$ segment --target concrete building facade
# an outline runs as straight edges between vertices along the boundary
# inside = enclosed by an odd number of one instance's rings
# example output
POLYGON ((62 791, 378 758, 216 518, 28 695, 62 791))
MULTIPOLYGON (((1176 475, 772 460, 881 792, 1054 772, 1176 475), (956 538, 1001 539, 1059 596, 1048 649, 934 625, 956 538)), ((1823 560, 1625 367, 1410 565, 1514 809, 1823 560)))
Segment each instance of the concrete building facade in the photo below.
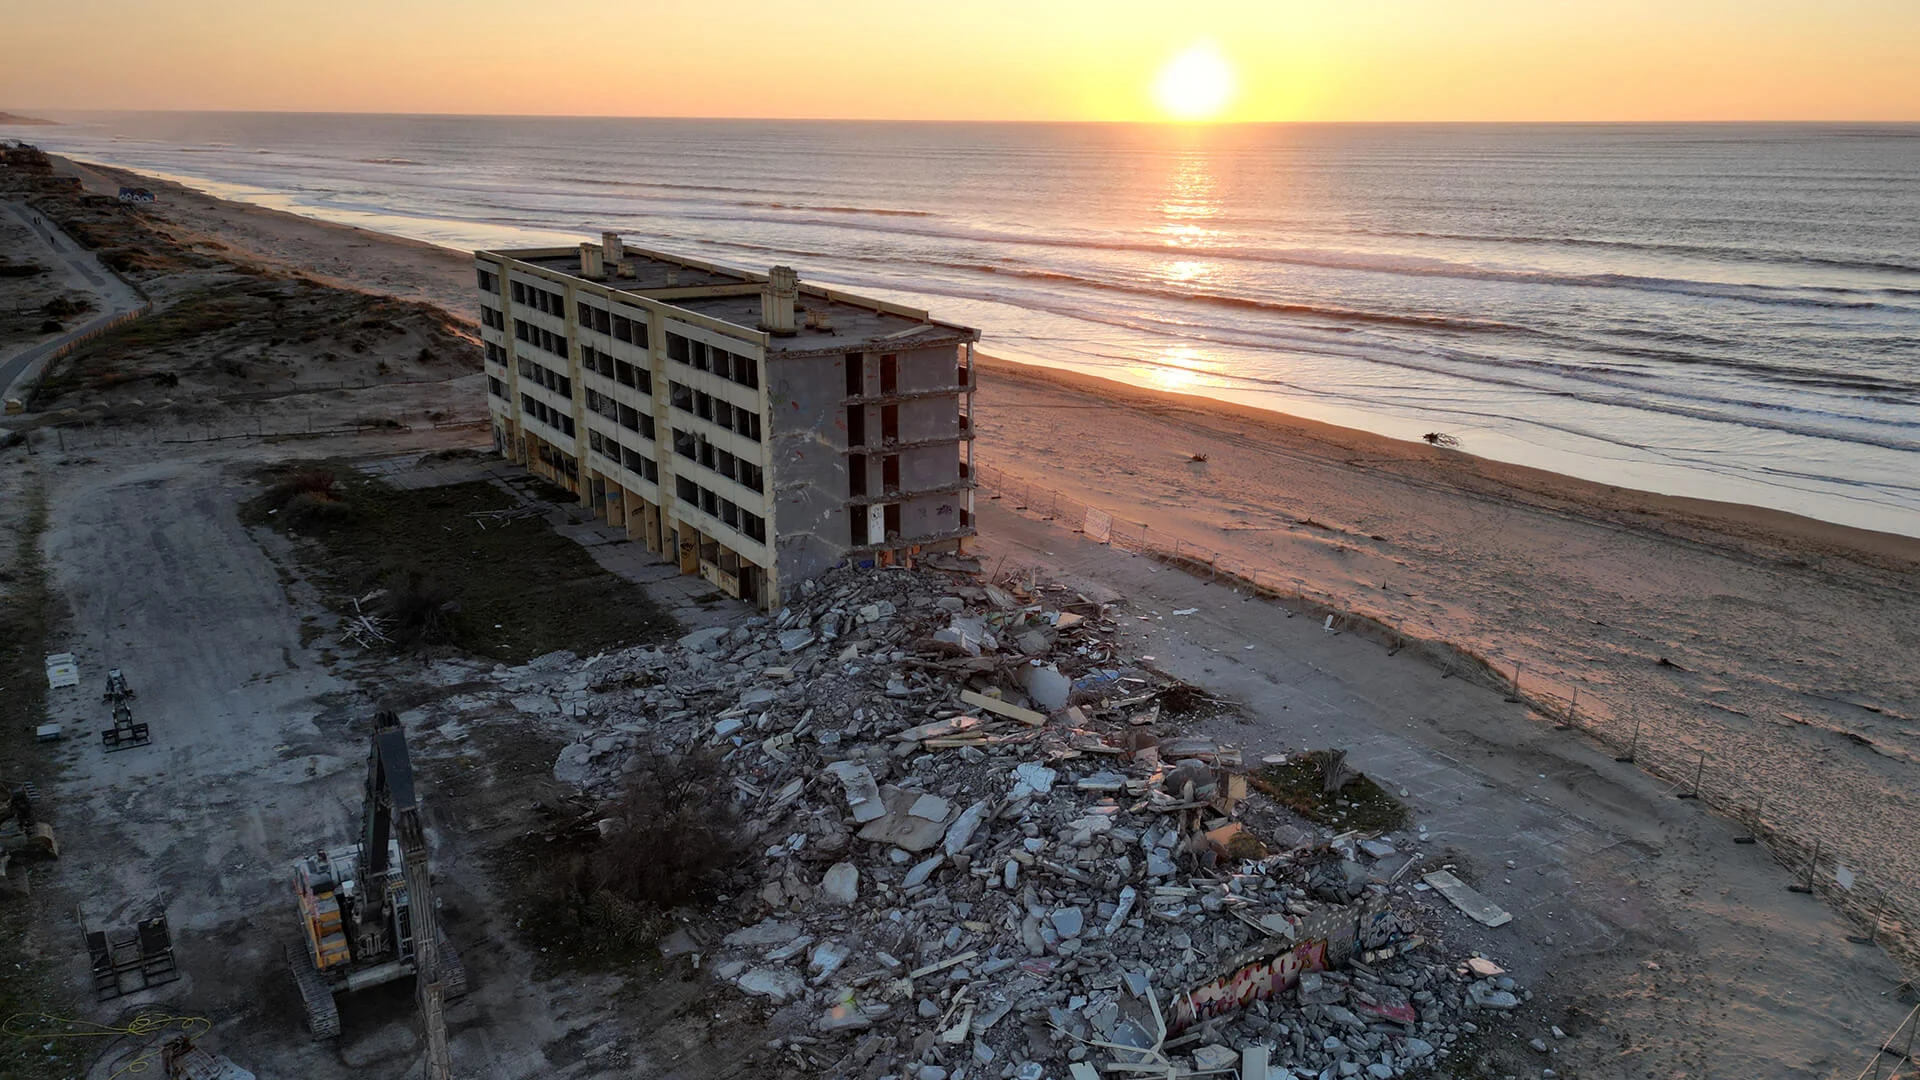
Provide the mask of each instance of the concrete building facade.
POLYGON ((884 565, 927 551, 957 549, 974 533, 971 402, 977 330, 934 320, 924 311, 800 283, 793 269, 777 266, 762 274, 627 246, 612 233, 572 248, 475 252, 488 402, 496 449, 576 496, 605 520, 726 593, 772 610, 800 583, 843 560, 884 565))

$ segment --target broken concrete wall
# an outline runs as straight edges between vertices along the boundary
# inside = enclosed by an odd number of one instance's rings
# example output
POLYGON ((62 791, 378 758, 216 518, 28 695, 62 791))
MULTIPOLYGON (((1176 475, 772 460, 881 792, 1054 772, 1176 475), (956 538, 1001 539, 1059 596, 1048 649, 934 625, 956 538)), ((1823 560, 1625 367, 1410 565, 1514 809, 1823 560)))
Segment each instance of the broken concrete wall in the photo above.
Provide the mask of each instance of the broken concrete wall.
POLYGON ((905 492, 921 491, 937 487, 954 485, 958 479, 958 455, 955 445, 942 445, 906 448, 900 452, 900 489, 905 492))
POLYGON ((959 527, 959 511, 964 505, 965 492, 949 492, 932 495, 908 498, 901 503, 901 541, 910 542, 916 538, 933 536, 950 532, 959 527))
POLYGON ((958 357, 954 345, 899 353, 898 384, 897 393, 916 393, 957 386, 958 357))
MULTIPOLYGON (((935 439, 959 439, 957 397, 940 397, 910 399, 899 401, 899 442, 914 442, 935 439)), ((947 449, 950 454, 958 452, 950 445, 947 449)))
POLYGON ((777 578, 785 586, 812 577, 837 563, 852 540, 847 509, 848 491, 844 356, 789 358, 775 356, 767 363, 768 421, 768 477, 774 494, 773 525, 777 578))

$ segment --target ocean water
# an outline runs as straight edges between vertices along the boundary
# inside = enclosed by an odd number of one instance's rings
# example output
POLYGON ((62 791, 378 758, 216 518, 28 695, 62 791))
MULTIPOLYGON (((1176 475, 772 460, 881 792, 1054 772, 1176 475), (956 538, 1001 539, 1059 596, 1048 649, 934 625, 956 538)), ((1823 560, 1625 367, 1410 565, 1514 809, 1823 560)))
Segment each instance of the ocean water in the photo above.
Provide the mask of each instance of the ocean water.
POLYGON ((756 267, 790 262, 806 279, 873 292, 981 327, 984 353, 1261 406, 1408 439, 1445 431, 1470 452, 1625 486, 1772 507, 1848 524, 1920 536, 1920 125, 1282 125, 1207 128, 1064 124, 954 124, 149 113, 62 115, 71 125, 14 131, 53 150, 176 178, 219 194, 458 247, 571 243, 616 228, 633 242, 756 267))

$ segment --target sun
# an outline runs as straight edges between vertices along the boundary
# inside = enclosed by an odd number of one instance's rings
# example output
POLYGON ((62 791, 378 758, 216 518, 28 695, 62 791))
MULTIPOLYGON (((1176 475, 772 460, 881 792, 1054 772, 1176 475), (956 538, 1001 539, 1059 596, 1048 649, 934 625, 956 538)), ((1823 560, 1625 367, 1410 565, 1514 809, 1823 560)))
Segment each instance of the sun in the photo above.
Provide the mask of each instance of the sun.
POLYGON ((1162 67, 1153 85, 1154 96, 1161 109, 1172 118, 1188 121, 1208 120, 1218 115, 1231 99, 1235 90, 1232 65, 1211 40, 1195 44, 1173 57, 1162 67))

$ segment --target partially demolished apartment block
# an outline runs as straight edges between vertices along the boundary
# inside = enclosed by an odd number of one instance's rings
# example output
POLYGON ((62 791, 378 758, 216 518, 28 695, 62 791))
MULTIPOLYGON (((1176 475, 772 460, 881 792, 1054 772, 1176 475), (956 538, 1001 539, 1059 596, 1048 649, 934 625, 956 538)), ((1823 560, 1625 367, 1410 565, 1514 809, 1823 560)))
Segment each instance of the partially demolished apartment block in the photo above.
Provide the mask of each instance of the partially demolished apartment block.
POLYGON ((800 283, 794 270, 776 265, 766 275, 631 247, 609 232, 599 245, 475 253, 490 413, 497 450, 573 494, 605 520, 729 594, 774 611, 799 583, 841 562, 887 565, 924 552, 958 549, 974 531, 970 408, 978 330, 934 320, 924 311, 800 283))

